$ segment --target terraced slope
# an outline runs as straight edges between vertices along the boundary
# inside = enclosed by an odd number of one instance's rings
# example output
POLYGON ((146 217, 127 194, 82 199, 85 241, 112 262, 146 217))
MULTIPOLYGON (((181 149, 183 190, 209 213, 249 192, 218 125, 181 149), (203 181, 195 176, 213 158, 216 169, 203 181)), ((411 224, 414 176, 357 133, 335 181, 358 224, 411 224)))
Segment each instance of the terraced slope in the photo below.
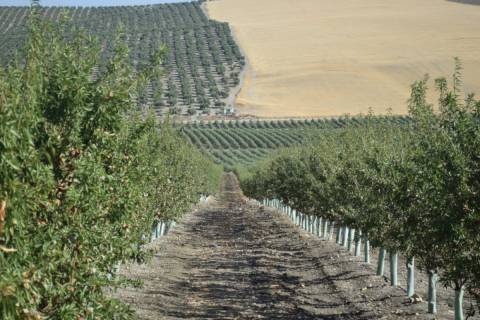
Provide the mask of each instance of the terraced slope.
MULTIPOLYGON (((124 29, 125 38, 131 51, 130 60, 138 71, 148 67, 151 56, 163 43, 170 49, 165 62, 166 76, 151 83, 141 100, 143 104, 153 105, 159 115, 169 114, 192 115, 223 114, 226 100, 231 89, 239 84, 239 76, 244 64, 244 59, 231 35, 228 24, 209 20, 197 2, 187 3, 141 6, 64 8, 60 7, 47 7, 42 9, 42 16, 52 21, 60 21, 64 13, 71 18, 73 25, 83 28, 90 34, 97 35, 101 39, 103 61, 112 55, 113 42, 119 29, 124 29)), ((21 48, 25 40, 28 27, 28 7, 0 7, 0 63, 4 65, 13 59, 17 50, 21 48)), ((93 72, 102 72, 101 66, 93 72)))
MULTIPOLYGON (((218 163, 223 164, 228 170, 237 165, 248 165, 262 159, 272 152, 279 149, 302 143, 311 133, 321 130, 336 129, 351 126, 363 126, 368 119, 364 117, 342 117, 338 118, 302 120, 248 120, 226 121, 194 122, 182 125, 182 131, 193 145, 210 155, 218 163)), ((409 122, 409 118, 405 116, 387 116, 383 117, 376 117, 374 121, 396 124, 405 124, 409 122)))

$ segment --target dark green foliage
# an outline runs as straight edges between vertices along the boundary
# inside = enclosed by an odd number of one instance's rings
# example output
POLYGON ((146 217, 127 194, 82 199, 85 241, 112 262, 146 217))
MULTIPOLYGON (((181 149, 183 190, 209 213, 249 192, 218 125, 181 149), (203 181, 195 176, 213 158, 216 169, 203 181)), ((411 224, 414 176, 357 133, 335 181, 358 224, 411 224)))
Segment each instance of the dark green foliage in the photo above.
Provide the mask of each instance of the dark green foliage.
MULTIPOLYGON (((105 71, 107 61, 114 53, 114 39, 118 30, 124 30, 124 39, 130 49, 128 60, 137 72, 150 68, 150 61, 153 54, 163 45, 169 50, 163 64, 167 72, 163 81, 154 80, 139 97, 138 103, 155 107, 159 114, 168 113, 168 108, 183 107, 176 109, 182 114, 207 110, 217 102, 217 113, 224 112, 219 99, 228 96, 229 88, 234 87, 239 81, 238 77, 243 65, 244 59, 232 37, 228 24, 209 20, 205 15, 198 2, 186 2, 174 4, 154 5, 149 6, 73 8, 51 7, 38 9, 42 17, 47 20, 57 22, 64 16, 69 16, 74 27, 83 29, 89 34, 98 37, 102 51, 96 69, 99 73, 105 71), (224 84, 221 80, 227 71, 233 74, 224 84)), ((0 65, 5 65, 12 61, 18 49, 22 48, 28 33, 28 7, 0 7, 0 65)), ((71 30, 68 30, 66 38, 70 38, 71 30)))
MULTIPOLYGON (((480 183, 480 103, 470 94, 464 102, 460 97, 460 66, 457 60, 452 89, 448 87, 446 79, 437 79, 436 83, 440 96, 437 111, 426 101, 427 80, 416 82, 412 87, 412 94, 409 102, 410 120, 406 125, 401 121, 389 124, 391 119, 366 117, 359 120, 365 125, 358 127, 348 126, 352 119, 346 118, 337 120, 335 125, 345 128, 325 131, 306 146, 285 150, 255 168, 240 168, 237 172, 241 179, 242 188, 247 195, 258 199, 267 198, 277 198, 295 209, 308 214, 320 215, 339 224, 362 230, 367 235, 374 246, 386 248, 389 252, 402 252, 416 259, 423 268, 440 274, 440 281, 459 292, 465 288, 478 297, 480 290, 480 183)), ((457 319, 461 318, 461 309, 457 309, 457 319)))
MULTIPOLYGON (((236 166, 250 164, 256 162, 275 150, 303 143, 322 133, 327 132, 331 129, 338 129, 344 127, 357 127, 365 125, 366 117, 343 117, 340 123, 337 119, 313 120, 309 121, 301 120, 289 120, 269 121, 259 120, 249 121, 245 120, 229 121, 196 122, 181 125, 181 130, 197 148, 210 155, 217 163, 222 164, 230 171, 236 166), (258 154, 254 150, 259 150, 258 154)), ((408 117, 390 116, 388 117, 369 117, 373 122, 389 124, 396 124, 400 118, 406 125, 410 121, 408 117)))
POLYGON ((147 257, 140 247, 148 240, 152 224, 159 219, 174 219, 190 209, 202 193, 211 192, 216 186, 221 170, 193 150, 180 134, 167 124, 158 127, 154 115, 138 114, 135 97, 151 76, 155 77, 161 61, 158 56, 152 60, 150 72, 135 77, 128 63, 128 50, 119 40, 112 44, 112 54, 105 63, 105 69, 93 81, 91 72, 101 58, 97 42, 82 34, 72 34, 68 42, 64 42, 65 26, 54 27, 40 22, 39 11, 33 10, 24 63, 0 71, 0 319, 130 319, 131 313, 127 307, 105 295, 107 288, 113 288, 125 282, 112 276, 115 265, 131 259, 142 260, 147 257))

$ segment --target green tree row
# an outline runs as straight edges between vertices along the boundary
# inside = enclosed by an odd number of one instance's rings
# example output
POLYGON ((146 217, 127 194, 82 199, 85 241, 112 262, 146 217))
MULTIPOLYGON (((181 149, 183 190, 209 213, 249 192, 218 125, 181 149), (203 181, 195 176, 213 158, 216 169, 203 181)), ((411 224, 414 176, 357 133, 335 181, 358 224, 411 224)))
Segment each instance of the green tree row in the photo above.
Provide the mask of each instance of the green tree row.
POLYGON ((346 230, 350 229, 361 230, 364 237, 374 246, 388 251, 394 263, 397 253, 403 252, 412 264, 414 259, 430 276, 430 299, 429 312, 436 313, 434 298, 437 274, 442 284, 454 288, 456 293, 456 319, 463 319, 463 296, 466 288, 474 295, 479 293, 480 278, 480 103, 470 94, 464 100, 461 96, 460 64, 458 60, 452 86, 448 87, 446 78, 436 79, 435 84, 440 96, 437 109, 426 101, 427 78, 412 85, 412 93, 409 102, 409 113, 412 120, 409 125, 380 125, 372 121, 364 127, 335 130, 323 134, 307 146, 287 150, 270 159, 254 170, 239 171, 242 187, 246 194, 257 199, 279 199, 287 205, 305 214, 321 216, 346 230))
MULTIPOLYGON (((238 81, 239 73, 244 63, 244 59, 232 37, 228 24, 209 20, 197 2, 176 3, 148 6, 98 7, 80 7, 76 8, 60 7, 50 7, 40 8, 42 19, 55 22, 62 21, 67 15, 73 25, 100 39, 102 51, 98 67, 99 72, 104 72, 107 67, 105 63, 114 55, 114 40, 118 29, 125 29, 124 38, 130 49, 129 62, 139 73, 148 68, 151 59, 162 43, 169 48, 163 63, 167 71, 161 78, 154 78, 150 87, 139 96, 138 103, 154 105, 161 114, 164 107, 173 113, 180 111, 185 114, 185 107, 190 106, 191 113, 207 112, 210 107, 219 107, 223 105, 222 99, 228 96, 229 88, 234 86, 238 81), (236 74, 231 81, 228 80, 228 73, 236 74)), ((4 65, 12 60, 23 45, 28 32, 28 7, 0 7, 0 28, 5 31, 0 34, 0 65, 4 65)))
MULTIPOLYGON (((33 7, 25 58, 0 71, 0 319, 129 319, 132 315, 128 307, 106 295, 107 290, 124 284, 125 280, 112 276, 116 264, 133 259, 141 261, 149 255, 140 249, 149 238, 152 226, 157 220, 175 219, 189 210, 202 194, 208 194, 216 189, 222 169, 195 151, 179 132, 166 124, 159 126, 154 117, 146 112, 140 113, 135 103, 137 93, 153 74, 142 74, 137 77, 129 66, 127 46, 118 41, 104 71, 92 80, 92 70, 98 64, 101 54, 96 41, 83 34, 74 35, 68 42, 64 41, 65 26, 54 26, 43 23, 33 7)), ((155 56, 150 70, 160 70, 161 56, 155 56)))
POLYGON ((223 121, 195 122, 178 125, 190 142, 210 156, 218 163, 223 165, 229 171, 238 166, 242 166, 256 162, 267 155, 282 148, 298 145, 307 140, 313 135, 317 138, 322 139, 321 133, 334 129, 340 129, 346 127, 360 127, 365 125, 369 122, 374 122, 378 124, 402 126, 408 124, 411 120, 406 116, 388 116, 368 117, 364 116, 348 117, 349 116, 331 119, 296 120, 256 121, 223 121), (260 156, 252 156, 251 150, 261 150, 260 156))
MULTIPOLYGON (((371 122, 372 116, 367 117, 359 115, 359 116, 346 116, 321 119, 313 119, 297 120, 293 119, 285 120, 245 120, 217 121, 198 121, 183 125, 186 129, 190 128, 197 129, 324 129, 341 128, 349 126, 362 126, 366 124, 367 120, 371 122)), ((392 124, 408 124, 410 120, 409 116, 391 115, 386 115, 384 116, 375 116, 375 121, 379 123, 392 124)))

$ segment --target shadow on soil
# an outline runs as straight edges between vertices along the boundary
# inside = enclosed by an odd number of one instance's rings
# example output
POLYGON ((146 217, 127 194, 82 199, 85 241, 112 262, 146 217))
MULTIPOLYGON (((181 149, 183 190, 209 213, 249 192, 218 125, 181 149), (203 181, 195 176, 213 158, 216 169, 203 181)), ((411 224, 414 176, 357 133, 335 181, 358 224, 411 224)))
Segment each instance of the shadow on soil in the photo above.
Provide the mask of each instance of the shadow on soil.
POLYGON ((460 3, 462 4, 475 5, 480 5, 480 0, 448 0, 446 1, 460 3))
POLYGON ((225 175, 218 200, 184 220, 164 242, 161 252, 152 265, 133 267, 131 276, 145 281, 145 289, 126 289, 121 292, 124 301, 134 306, 140 319, 150 320, 165 319, 232 319, 307 320, 320 319, 331 320, 404 319, 413 315, 415 319, 432 319, 415 315, 422 306, 407 307, 401 304, 405 293, 399 289, 392 289, 382 278, 372 276, 372 270, 336 246, 300 231, 277 212, 257 205, 244 198, 234 175, 225 175))
MULTIPOLYGON (((310 294, 319 284, 330 286, 336 281, 347 281, 353 278, 349 272, 341 272, 333 276, 321 276, 323 272, 317 272, 318 276, 302 283, 300 277, 292 275, 289 271, 294 269, 296 273, 313 273, 326 264, 319 261, 326 257, 314 257, 306 255, 304 245, 298 237, 285 244, 283 233, 290 233, 289 230, 281 230, 277 233, 273 234, 260 226, 271 224, 271 219, 267 216, 263 222, 258 216, 250 221, 246 221, 244 212, 235 214, 235 210, 245 210, 236 208, 232 201, 238 201, 237 194, 233 193, 225 193, 222 199, 231 212, 228 216, 224 216, 223 210, 213 210, 203 213, 201 221, 197 221, 192 232, 201 232, 205 242, 210 243, 213 253, 206 258, 189 261, 188 269, 199 271, 191 274, 191 279, 188 283, 179 282, 171 289, 174 293, 182 291, 200 303, 194 308, 171 310, 167 315, 180 318, 237 319, 353 319, 359 320, 371 318, 358 310, 342 313, 322 313, 321 318, 308 309, 335 309, 346 306, 344 302, 334 302, 326 296, 324 301, 321 296, 310 294), (255 222, 255 227, 250 225, 255 222)), ((196 301, 190 301, 194 306, 196 301)))

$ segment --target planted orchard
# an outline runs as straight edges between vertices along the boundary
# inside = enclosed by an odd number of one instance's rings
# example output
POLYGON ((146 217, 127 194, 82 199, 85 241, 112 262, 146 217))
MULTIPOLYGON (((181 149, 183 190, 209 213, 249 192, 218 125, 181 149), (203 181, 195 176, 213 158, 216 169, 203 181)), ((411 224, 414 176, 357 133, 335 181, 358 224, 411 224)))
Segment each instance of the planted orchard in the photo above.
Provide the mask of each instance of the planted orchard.
MULTIPOLYGON (((171 109, 182 115, 201 113, 209 113, 210 108, 216 113, 223 114, 224 99, 228 97, 229 90, 239 82, 239 74, 244 64, 244 59, 232 37, 228 25, 210 20, 204 14, 198 2, 146 6, 118 7, 66 8, 58 7, 40 8, 43 18, 50 21, 58 22, 62 20, 64 13, 69 16, 73 25, 100 39, 102 51, 98 67, 100 71, 105 71, 106 65, 114 50, 112 46, 117 31, 121 31, 130 49, 129 62, 137 73, 149 68, 152 56, 163 44, 169 49, 163 65, 166 71, 161 81, 153 81, 149 90, 137 101, 141 104, 155 107, 159 115, 168 114, 171 109), (231 75, 227 80, 226 75, 231 75), (169 85, 163 86, 163 82, 169 85)), ((0 35, 0 65, 6 65, 12 60, 25 41, 28 31, 28 7, 0 7, 0 25, 3 31, 0 35)))
MULTIPOLYGON (((478 184, 480 131, 479 120, 480 103, 470 95, 463 101, 460 95, 460 65, 457 64, 452 86, 448 88, 446 79, 437 79, 436 84, 440 97, 437 109, 426 102, 426 80, 416 82, 412 87, 412 94, 409 104, 411 122, 407 124, 383 124, 366 117, 364 126, 331 131, 321 134, 309 146, 285 151, 274 157, 253 173, 245 170, 240 172, 244 192, 250 196, 258 199, 269 198, 281 199, 283 204, 305 215, 313 217, 318 216, 329 223, 328 229, 334 224, 338 243, 347 245, 356 235, 356 241, 367 241, 379 250, 380 256, 377 271, 380 276, 385 273, 383 262, 386 257, 390 260, 392 286, 397 284, 396 274, 399 252, 407 257, 409 269, 408 295, 414 295, 414 264, 430 274, 429 305, 428 312, 436 313, 435 293, 439 282, 455 291, 455 319, 463 319, 463 298, 466 291, 478 296, 478 275, 480 257, 478 184)), ((368 251, 365 260, 369 260, 368 251)))
POLYGON ((149 256, 140 249, 150 239, 151 229, 157 222, 175 220, 203 195, 216 187, 221 169, 194 150, 176 130, 167 125, 159 126, 152 115, 140 114, 135 103, 137 94, 160 69, 161 59, 152 60, 151 71, 136 77, 128 63, 128 49, 122 41, 117 41, 104 71, 92 80, 91 72, 101 58, 101 50, 94 41, 82 34, 73 34, 68 42, 64 42, 64 29, 39 22, 39 8, 33 10, 24 63, 0 72, 0 137, 0 274, 0 318, 5 319, 69 319, 82 318, 129 319, 133 315, 126 306, 106 295, 107 289, 124 284, 123 280, 113 276, 118 263, 133 259, 141 261, 149 256))
MULTIPOLYGON (((331 130, 336 130, 346 127, 361 127, 366 125, 366 117, 346 117, 326 119, 296 120, 257 120, 249 121, 243 120, 196 122, 181 125, 181 130, 194 145, 205 153, 211 155, 217 163, 225 165, 228 171, 242 165, 250 165, 261 159, 266 155, 282 148, 298 145, 309 141, 312 137, 322 139, 330 134, 331 130), (256 150, 260 150, 259 154, 251 155, 256 150), (229 152, 238 149, 235 153, 229 152), (240 157, 239 153, 244 153, 240 157), (223 157, 218 157, 219 153, 223 157), (228 160, 228 165, 224 160, 228 160), (220 152, 211 152, 215 150, 220 152)), ((371 117, 369 121, 379 124, 404 126, 410 122, 408 117, 393 116, 383 117, 371 117)))

